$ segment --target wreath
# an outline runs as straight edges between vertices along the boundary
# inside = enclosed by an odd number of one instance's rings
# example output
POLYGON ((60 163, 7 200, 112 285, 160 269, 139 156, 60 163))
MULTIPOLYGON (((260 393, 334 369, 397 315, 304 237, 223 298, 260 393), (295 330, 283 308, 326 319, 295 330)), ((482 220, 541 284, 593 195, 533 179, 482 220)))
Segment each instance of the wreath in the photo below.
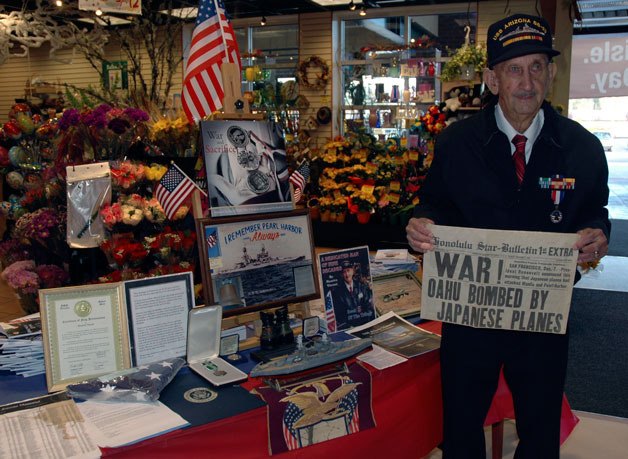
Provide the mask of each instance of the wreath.
POLYGON ((312 56, 307 59, 299 63, 297 71, 297 77, 300 84, 304 87, 312 89, 324 89, 329 78, 329 67, 324 60, 317 56, 312 56), (307 71, 311 68, 316 70, 320 69, 321 73, 316 72, 315 75, 316 79, 312 82, 310 80, 310 76, 307 71))

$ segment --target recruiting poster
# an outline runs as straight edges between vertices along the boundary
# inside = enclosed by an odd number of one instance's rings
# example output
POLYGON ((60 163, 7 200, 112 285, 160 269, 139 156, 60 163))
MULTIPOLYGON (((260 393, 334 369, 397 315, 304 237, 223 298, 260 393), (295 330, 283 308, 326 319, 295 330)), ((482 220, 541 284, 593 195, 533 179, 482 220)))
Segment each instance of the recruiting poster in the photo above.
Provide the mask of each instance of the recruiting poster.
POLYGON ((421 318, 441 321, 481 328, 565 334, 577 261, 578 251, 572 248, 578 237, 574 234, 493 230, 450 227, 435 225, 431 228, 435 238, 435 250, 427 252, 424 256, 421 318))
POLYGON ((286 156, 285 142, 275 123, 270 121, 212 120, 200 122, 203 155, 205 163, 211 216, 216 217, 291 210, 293 206, 290 190, 288 164, 286 156))
POLYGON ((368 246, 363 246, 344 250, 322 253, 318 255, 321 274, 323 293, 325 304, 325 312, 328 331, 333 332, 340 331, 366 323, 375 318, 375 312, 368 246))

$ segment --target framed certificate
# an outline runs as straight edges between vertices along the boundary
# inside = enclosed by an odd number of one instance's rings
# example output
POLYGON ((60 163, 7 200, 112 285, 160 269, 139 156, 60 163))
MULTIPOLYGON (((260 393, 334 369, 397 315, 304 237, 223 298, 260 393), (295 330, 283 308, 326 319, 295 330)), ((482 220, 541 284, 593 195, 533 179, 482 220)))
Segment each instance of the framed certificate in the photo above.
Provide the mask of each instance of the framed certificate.
POLYGON ((308 208, 285 212, 216 218, 210 217, 197 220, 197 228, 205 304, 220 303, 224 317, 266 308, 318 298, 320 294, 316 267, 311 225, 308 208))
POLYGON ((379 316, 381 316, 388 312, 393 312, 400 316, 407 316, 420 313, 421 307, 421 282, 412 271, 402 271, 387 275, 379 276, 373 278, 373 292, 375 307, 379 316))
POLYGON ((130 368, 129 340, 127 330, 127 315, 119 284, 101 284, 51 289, 41 289, 39 293, 42 325, 42 334, 48 392, 62 390, 69 384, 100 375, 130 368))

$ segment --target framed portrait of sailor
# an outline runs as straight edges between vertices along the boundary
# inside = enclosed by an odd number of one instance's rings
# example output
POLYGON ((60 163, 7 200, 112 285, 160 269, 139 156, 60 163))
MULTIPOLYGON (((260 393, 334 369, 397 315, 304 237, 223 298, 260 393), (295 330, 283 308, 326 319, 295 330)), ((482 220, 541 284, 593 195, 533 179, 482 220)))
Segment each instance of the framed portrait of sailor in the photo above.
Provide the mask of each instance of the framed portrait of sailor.
POLYGON ((223 316, 229 316, 271 307, 314 299, 320 296, 310 216, 307 208, 283 212, 215 218, 209 217, 197 219, 197 230, 205 304, 220 304, 223 308, 223 316))
POLYGON ((293 210, 294 206, 290 189, 288 165, 284 138, 277 124, 271 121, 221 120, 200 121, 200 136, 206 171, 210 216, 215 217, 293 210))

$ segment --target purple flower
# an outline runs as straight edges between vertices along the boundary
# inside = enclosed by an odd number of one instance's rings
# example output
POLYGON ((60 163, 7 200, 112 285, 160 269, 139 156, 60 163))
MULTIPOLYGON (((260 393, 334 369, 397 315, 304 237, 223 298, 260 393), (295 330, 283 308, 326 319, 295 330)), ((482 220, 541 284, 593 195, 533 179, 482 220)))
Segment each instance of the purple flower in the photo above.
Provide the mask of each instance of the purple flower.
POLYGON ((122 118, 114 118, 108 123, 107 127, 115 133, 119 135, 124 134, 132 125, 126 120, 122 118))
POLYGON ((41 283, 41 288, 55 288, 60 287, 66 284, 69 280, 69 274, 62 268, 56 265, 40 265, 35 268, 35 273, 39 276, 41 283))
POLYGON ((129 107, 124 110, 124 114, 132 121, 134 122, 147 121, 149 120, 149 115, 144 111, 140 109, 129 107))
POLYGON ((106 104, 102 104, 97 107, 89 112, 85 113, 83 117, 82 121, 85 125, 99 129, 105 128, 107 125, 107 113, 112 110, 112 107, 106 104))
POLYGON ((80 118, 80 112, 76 109, 65 109, 62 116, 58 123, 59 130, 67 130, 69 127, 78 125, 80 118))

